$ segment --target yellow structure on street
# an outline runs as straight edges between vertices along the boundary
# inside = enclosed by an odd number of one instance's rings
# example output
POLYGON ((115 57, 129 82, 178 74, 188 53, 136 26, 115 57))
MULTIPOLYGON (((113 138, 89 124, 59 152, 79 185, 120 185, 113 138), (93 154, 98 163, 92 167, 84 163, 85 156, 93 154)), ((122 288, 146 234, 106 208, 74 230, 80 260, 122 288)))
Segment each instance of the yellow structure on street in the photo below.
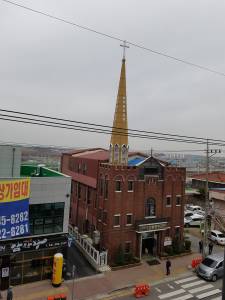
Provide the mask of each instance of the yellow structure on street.
POLYGON ((62 282, 62 277, 63 261, 63 255, 60 253, 56 253, 54 256, 53 266, 53 270, 52 285, 56 287, 60 286, 62 282))

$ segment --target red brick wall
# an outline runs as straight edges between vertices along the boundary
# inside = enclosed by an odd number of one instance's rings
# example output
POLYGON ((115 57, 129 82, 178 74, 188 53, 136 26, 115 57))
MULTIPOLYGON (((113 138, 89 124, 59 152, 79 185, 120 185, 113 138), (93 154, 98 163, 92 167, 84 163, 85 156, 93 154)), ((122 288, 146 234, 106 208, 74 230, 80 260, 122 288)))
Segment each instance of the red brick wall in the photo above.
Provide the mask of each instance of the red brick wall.
MULTIPOLYGON (((185 172, 185 168, 164 167, 162 180, 154 176, 149 176, 146 181, 139 179, 139 169, 135 167, 117 167, 104 164, 99 165, 99 161, 86 159, 81 161, 86 163, 88 176, 97 177, 97 189, 91 188, 91 197, 90 204, 87 204, 86 197, 86 186, 81 184, 81 196, 79 201, 74 188, 72 192, 71 215, 71 223, 79 226, 80 232, 84 232, 83 224, 87 217, 90 224, 95 226, 101 232, 101 247, 108 249, 109 256, 109 260, 112 264, 120 243, 124 248, 126 240, 131 242, 132 253, 136 256, 139 256, 139 235, 136 233, 135 222, 145 219, 145 202, 149 197, 153 197, 156 201, 156 218, 169 217, 170 236, 174 236, 175 232, 175 226, 180 226, 180 235, 182 238, 183 226, 183 208, 184 200, 185 172), (108 177, 108 198, 106 199, 100 192, 100 179, 108 177), (122 192, 115 192, 115 180, 116 176, 120 176, 122 180, 122 192), (113 223, 115 214, 120 214, 120 227, 114 227, 113 223), (132 213, 133 218, 131 227, 126 225, 126 214, 132 213), (128 189, 128 179, 134 179, 134 191, 129 193, 128 189), (107 211, 107 222, 103 223, 102 215, 98 215, 100 211, 107 211), (171 207, 166 207, 166 196, 171 194, 171 207), (176 206, 176 196, 181 195, 181 206, 176 206)), ((62 172, 66 173, 68 168, 69 159, 65 155, 62 160, 62 172)), ((159 238, 161 245, 159 252, 163 251, 163 244, 165 232, 159 232, 159 238)), ((77 159, 78 164, 80 159, 77 159)))

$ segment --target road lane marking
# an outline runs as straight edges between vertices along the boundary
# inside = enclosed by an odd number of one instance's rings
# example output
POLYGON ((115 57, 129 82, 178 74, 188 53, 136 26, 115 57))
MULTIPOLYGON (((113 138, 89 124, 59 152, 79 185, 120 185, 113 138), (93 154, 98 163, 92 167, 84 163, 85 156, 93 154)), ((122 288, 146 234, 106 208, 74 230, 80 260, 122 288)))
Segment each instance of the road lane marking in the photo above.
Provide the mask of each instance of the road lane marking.
POLYGON ((159 288, 155 287, 155 288, 160 294, 162 292, 159 288))
POLYGON ((189 290, 187 291, 190 293, 194 293, 201 292, 202 291, 213 287, 213 288, 215 287, 211 284, 209 284, 199 287, 189 290))
POLYGON ((207 297, 210 296, 220 293, 222 291, 219 289, 214 289, 216 290, 212 290, 210 291, 196 296, 198 299, 202 299, 207 297))
POLYGON ((197 279, 197 277, 196 276, 193 276, 180 280, 174 282, 177 284, 183 283, 197 279))
POLYGON ((161 299, 165 299, 170 297, 173 296, 186 292, 185 291, 184 289, 180 289, 178 290, 164 294, 158 296, 160 300, 161 299))
POLYGON ((183 288, 190 288, 197 285, 203 284, 206 282, 202 280, 199 280, 197 281, 183 285, 180 286, 183 288))
POLYGON ((174 287, 172 285, 168 284, 167 284, 169 288, 174 289, 174 287))
POLYGON ((184 300, 189 299, 195 297, 193 295, 189 294, 185 295, 182 296, 177 298, 173 298, 172 300, 184 300))

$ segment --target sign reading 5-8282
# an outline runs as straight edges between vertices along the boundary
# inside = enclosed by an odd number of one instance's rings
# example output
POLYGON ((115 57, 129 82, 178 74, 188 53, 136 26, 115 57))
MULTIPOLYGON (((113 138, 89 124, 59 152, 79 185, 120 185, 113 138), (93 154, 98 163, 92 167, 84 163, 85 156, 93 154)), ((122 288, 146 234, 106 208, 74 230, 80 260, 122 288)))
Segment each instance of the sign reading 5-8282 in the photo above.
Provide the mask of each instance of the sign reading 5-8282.
POLYGON ((20 236, 29 235, 29 205, 30 183, 30 179, 17 179, 19 180, 5 181, 0 181, 0 213, 1 211, 0 220, 0 240, 3 240, 13 238, 20 236))

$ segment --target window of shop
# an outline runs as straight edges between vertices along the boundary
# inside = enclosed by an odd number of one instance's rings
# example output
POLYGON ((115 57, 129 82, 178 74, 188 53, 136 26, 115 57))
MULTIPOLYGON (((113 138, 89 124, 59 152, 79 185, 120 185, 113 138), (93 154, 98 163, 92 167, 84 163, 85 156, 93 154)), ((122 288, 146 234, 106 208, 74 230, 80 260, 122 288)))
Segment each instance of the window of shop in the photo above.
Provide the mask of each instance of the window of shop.
POLYGON ((15 285, 23 284, 27 283, 46 279, 50 279, 52 275, 53 257, 56 252, 60 250, 55 248, 56 249, 44 249, 26 252, 23 252, 11 255, 10 262, 10 285, 14 286, 15 285))
POLYGON ((37 235, 51 233, 62 232, 63 230, 63 226, 64 206, 64 202, 58 202, 60 203, 56 203, 38 204, 30 205, 29 217, 30 227, 30 234, 33 235, 37 235))
POLYGON ((155 199, 151 198, 150 198, 146 200, 145 207, 145 217, 155 217, 155 199))

